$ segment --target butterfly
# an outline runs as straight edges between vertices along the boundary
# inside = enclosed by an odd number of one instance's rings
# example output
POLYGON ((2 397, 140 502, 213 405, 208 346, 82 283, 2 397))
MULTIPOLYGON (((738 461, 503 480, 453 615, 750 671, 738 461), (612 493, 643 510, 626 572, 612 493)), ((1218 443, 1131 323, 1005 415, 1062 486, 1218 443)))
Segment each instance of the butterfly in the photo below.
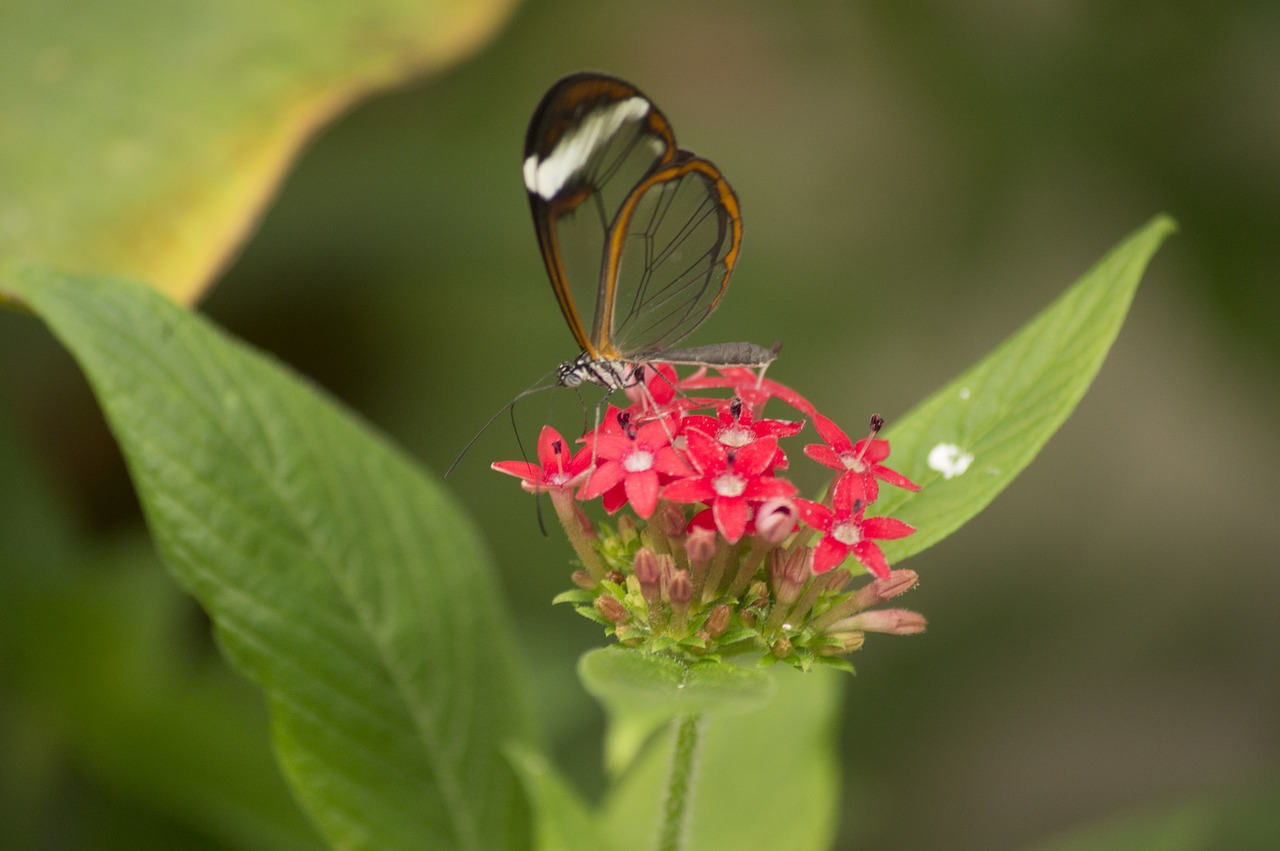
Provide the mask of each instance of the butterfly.
POLYGON ((563 78, 548 90, 533 114, 525 139, 523 173, 539 245, 557 302, 582 353, 557 367, 556 383, 574 388, 588 382, 614 391, 637 383, 637 366, 650 362, 731 367, 766 367, 778 351, 750 343, 725 343, 689 348, 672 348, 708 318, 723 297, 741 248, 742 222, 739 201, 715 164, 677 146, 671 126, 660 110, 632 84, 601 73, 581 72, 563 78), (582 320, 591 315, 590 329, 582 320))

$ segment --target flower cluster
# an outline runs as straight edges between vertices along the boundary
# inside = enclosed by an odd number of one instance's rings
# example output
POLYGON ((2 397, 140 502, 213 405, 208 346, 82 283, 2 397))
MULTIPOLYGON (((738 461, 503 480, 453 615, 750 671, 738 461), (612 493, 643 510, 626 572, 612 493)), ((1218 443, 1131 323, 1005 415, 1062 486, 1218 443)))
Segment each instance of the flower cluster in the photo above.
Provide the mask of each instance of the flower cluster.
POLYGON ((891 569, 876 541, 903 538, 916 530, 897 519, 865 515, 884 484, 916 491, 919 486, 886 466, 890 444, 876 437, 884 420, 872 416, 869 436, 856 442, 794 390, 747 369, 699 370, 683 379, 668 365, 638 367, 625 409, 610 405, 600 423, 578 440, 576 452, 551 426, 543 427, 537 446, 537 461, 494 462, 493 469, 520 478, 524 490, 548 495, 582 565, 572 576, 577 587, 556 598, 604 625, 621 643, 648 651, 706 658, 755 651, 764 663, 783 661, 805 670, 817 662, 851 668, 840 656, 861 646, 867 632, 906 634, 924 630, 924 618, 908 610, 870 608, 915 586, 915 572, 891 569), (824 500, 804 499, 784 474, 790 462, 779 441, 800 434, 805 421, 763 417, 763 408, 775 398, 811 421, 823 443, 804 446, 805 456, 836 472, 824 500), (628 507, 614 525, 591 523, 581 504, 598 499, 610 516, 628 507), (874 578, 860 588, 847 587, 864 570, 874 578))

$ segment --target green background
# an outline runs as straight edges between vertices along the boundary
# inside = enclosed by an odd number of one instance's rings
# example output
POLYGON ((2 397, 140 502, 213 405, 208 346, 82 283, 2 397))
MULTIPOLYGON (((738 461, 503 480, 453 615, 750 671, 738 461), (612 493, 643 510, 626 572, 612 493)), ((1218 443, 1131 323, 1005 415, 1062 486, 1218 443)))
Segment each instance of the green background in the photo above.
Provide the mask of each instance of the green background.
MULTIPOLYGON (((874 410, 892 420, 994 346, 1155 211, 1171 212, 1182 229, 1158 255, 1108 362, 1076 414, 1012 488, 958 535, 908 562, 923 582, 903 603, 931 619, 923 637, 869 639, 846 690, 841 849, 1023 847, 1135 812, 1181 812, 1228 796, 1275 796, 1280 774, 1280 651, 1273 622, 1280 591, 1276 318, 1280 317, 1280 17, 1272 3, 1168 4, 596 3, 526 3, 488 47, 445 74, 362 104, 316 137, 202 308, 230 331, 278 355, 340 396, 431 468, 441 472, 489 416, 574 349, 541 270, 519 173, 521 141, 532 106, 556 77, 586 67, 631 79, 664 109, 681 143, 716 161, 741 197, 747 233, 730 297, 692 342, 739 339, 786 344, 772 372, 853 431, 874 410)), ((543 720, 561 763, 585 791, 599 786, 601 713, 574 677, 578 654, 603 642, 597 627, 547 602, 567 584, 569 546, 540 536, 533 501, 486 463, 520 456, 505 418, 485 434, 450 481, 493 547, 543 720)), ((142 523, 117 451, 71 359, 28 317, 0 314, 0 417, 54 501, 65 505, 90 550, 134 560, 142 523)), ((35 734, 43 723, 4 703, 5 740, 26 754, 5 775, 6 792, 38 785, 54 792, 30 807, 10 793, 5 819, 36 821, 48 848, 109 816, 123 834, 198 848, 199 822, 106 782, 84 749, 35 734)), ((526 446, 547 414, 567 430, 582 424, 577 399, 563 393, 534 396, 517 408, 526 446)), ((785 800, 788 779, 761 771, 760 799, 785 800)), ((208 654, 198 613, 184 609, 192 655, 208 654)), ((35 633, 56 650, 55 624, 33 618, 35 633)), ((260 698, 245 688, 240 712, 252 715, 260 698)), ((4 494, 29 508, 32 494, 4 494)))

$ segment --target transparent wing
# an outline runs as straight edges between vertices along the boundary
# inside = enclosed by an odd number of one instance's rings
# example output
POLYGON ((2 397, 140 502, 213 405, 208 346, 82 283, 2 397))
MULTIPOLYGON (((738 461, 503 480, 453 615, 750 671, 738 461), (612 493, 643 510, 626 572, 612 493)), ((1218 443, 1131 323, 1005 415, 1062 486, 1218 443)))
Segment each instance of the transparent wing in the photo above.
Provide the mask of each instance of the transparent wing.
POLYGON ((645 178, 675 157, 676 149, 672 128, 657 108, 633 86, 618 79, 599 74, 583 73, 564 78, 550 89, 535 112, 526 137, 523 172, 542 255, 562 312, 580 346, 594 357, 601 354, 596 333, 588 334, 581 316, 591 316, 593 329, 601 326, 608 311, 601 287, 601 265, 610 231, 623 205, 645 178))
POLYGON ((670 163, 657 169, 637 185, 621 206, 606 246, 605 262, 600 271, 603 302, 614 307, 592 330, 592 341, 604 354, 636 359, 663 351, 683 339, 713 311, 725 291, 740 248, 742 228, 739 206, 735 195, 714 164, 681 149, 670 163))

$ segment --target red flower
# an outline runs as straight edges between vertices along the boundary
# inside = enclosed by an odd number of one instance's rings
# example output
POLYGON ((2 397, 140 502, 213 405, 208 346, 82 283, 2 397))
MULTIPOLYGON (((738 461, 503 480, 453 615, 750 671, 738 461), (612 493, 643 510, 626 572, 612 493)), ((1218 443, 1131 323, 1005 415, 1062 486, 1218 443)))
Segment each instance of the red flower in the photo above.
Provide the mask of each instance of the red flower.
POLYGON ((890 453, 889 441, 871 438, 859 440, 856 444, 833 422, 815 411, 813 415, 815 427, 827 445, 815 444, 806 445, 804 453, 819 463, 836 470, 847 471, 841 480, 852 479, 858 483, 859 490, 852 495, 870 504, 878 498, 878 480, 916 492, 921 488, 902 475, 880 464, 890 453))
POLYGON ((590 451, 585 449, 573 455, 561 435, 552 427, 544 426, 539 437, 537 449, 538 465, 523 461, 504 461, 491 463, 491 469, 521 478, 521 487, 529 492, 550 491, 567 491, 578 485, 585 476, 591 462, 590 451))
MULTIPOLYGON (((719 403, 716 417, 705 415, 691 415, 684 418, 681 424, 682 430, 695 429, 715 439, 730 449, 741 447, 765 437, 781 438, 796 435, 803 427, 803 423, 773 419, 755 419, 750 407, 745 406, 740 398, 736 397, 719 403)), ((770 465, 775 468, 787 468, 787 459, 780 448, 770 465)))
POLYGON ((694 399, 679 392, 680 383, 675 368, 669 364, 661 363, 638 364, 636 371, 640 379, 625 387, 625 394, 632 404, 628 407, 636 421, 647 421, 694 408, 706 407, 720 400, 694 399))
MULTIPOLYGON (((594 452, 599 463, 585 486, 581 498, 587 500, 603 495, 619 486, 639 517, 648 519, 656 508, 661 481, 660 476, 685 476, 692 471, 669 444, 676 425, 671 419, 652 421, 638 427, 620 415, 614 418, 620 428, 601 429, 588 441, 589 445, 583 452, 594 452)), ((617 496, 616 491, 606 503, 606 509, 617 496)), ((625 503, 619 502, 609 510, 615 511, 625 503)))
POLYGON ((779 398, 794 408, 808 415, 815 414, 815 408, 808 400, 787 386, 775 381, 760 376, 749 368, 733 367, 720 369, 721 377, 708 377, 700 371, 680 382, 680 389, 732 388, 735 393, 758 412, 769 398, 779 398))
POLYGON ((779 451, 776 437, 769 436, 733 449, 697 430, 686 431, 688 457, 697 472, 697 476, 678 480, 664 488, 663 498, 678 503, 704 502, 710 505, 717 529, 729 542, 736 542, 744 535, 749 515, 748 500, 757 502, 774 497, 787 497, 796 494, 795 485, 771 475, 771 463, 779 451))
POLYGON ((914 533, 915 529, 902 521, 886 517, 864 518, 865 503, 853 495, 860 483, 854 478, 844 475, 837 484, 833 496, 833 506, 829 508, 821 504, 801 499, 795 500, 803 522, 825 534, 815 548, 813 570, 814 574, 821 574, 839 565, 851 553, 878 579, 887 579, 891 573, 882 549, 872 541, 898 539, 914 533))

